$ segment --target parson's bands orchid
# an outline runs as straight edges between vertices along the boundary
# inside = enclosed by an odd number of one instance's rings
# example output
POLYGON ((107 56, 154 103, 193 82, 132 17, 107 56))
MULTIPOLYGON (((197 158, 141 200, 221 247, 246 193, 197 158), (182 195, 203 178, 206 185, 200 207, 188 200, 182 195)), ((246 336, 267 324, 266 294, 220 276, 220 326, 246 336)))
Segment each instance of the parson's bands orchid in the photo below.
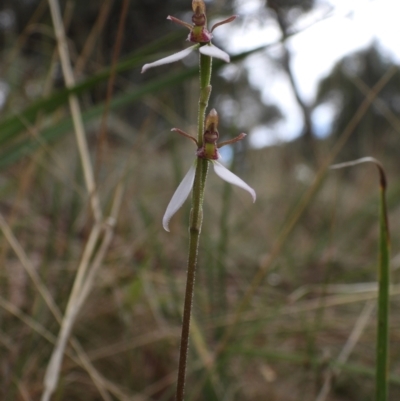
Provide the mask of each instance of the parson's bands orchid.
POLYGON ((155 61, 151 63, 145 64, 142 68, 141 73, 145 72, 149 69, 159 66, 172 63, 181 60, 189 55, 189 54, 198 49, 201 54, 220 59, 226 62, 230 62, 230 58, 228 54, 210 43, 205 45, 197 44, 185 49, 172 55, 155 61))
MULTIPOLYGON (((193 187, 195 176, 197 163, 199 158, 205 159, 213 164, 214 172, 222 179, 229 183, 237 186, 247 191, 255 202, 256 198, 256 194, 253 188, 252 188, 240 178, 234 174, 217 161, 220 157, 218 149, 223 146, 234 143, 244 138, 246 134, 241 134, 237 137, 219 144, 217 143, 219 136, 217 128, 218 124, 218 115, 214 108, 212 109, 206 119, 205 129, 202 146, 196 152, 197 156, 193 164, 181 182, 171 199, 168 205, 163 218, 163 226, 166 231, 169 231, 169 223, 171 218, 180 208, 188 197, 193 187)), ((177 128, 171 130, 177 132, 182 135, 191 139, 197 144, 197 140, 192 136, 177 128)))
POLYGON ((198 49, 201 54, 220 59, 226 62, 230 62, 230 58, 228 54, 211 43, 212 35, 213 30, 219 26, 233 21, 236 17, 235 15, 228 18, 213 25, 210 32, 206 27, 207 21, 205 13, 205 7, 203 1, 194 0, 192 3, 193 13, 192 19, 193 25, 171 16, 166 18, 190 30, 187 40, 188 40, 197 44, 172 55, 144 65, 141 72, 143 73, 151 68, 175 62, 181 60, 189 55, 189 54, 198 49))

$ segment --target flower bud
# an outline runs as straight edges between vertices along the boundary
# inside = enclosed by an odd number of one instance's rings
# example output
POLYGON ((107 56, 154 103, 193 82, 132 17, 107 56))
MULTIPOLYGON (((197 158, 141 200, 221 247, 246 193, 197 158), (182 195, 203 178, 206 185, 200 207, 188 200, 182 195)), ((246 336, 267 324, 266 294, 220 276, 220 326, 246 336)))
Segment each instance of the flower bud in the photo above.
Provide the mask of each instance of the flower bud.
POLYGON ((218 120, 218 115, 217 111, 213 108, 209 113, 207 117, 206 118, 205 126, 206 132, 218 132, 217 130, 218 126, 219 118, 218 120))
POLYGON ((219 155, 217 142, 219 138, 218 125, 218 115, 215 109, 212 109, 208 115, 206 119, 205 126, 205 130, 203 136, 203 146, 197 150, 197 155, 199 157, 214 160, 219 159, 219 155))
POLYGON ((212 38, 212 34, 207 30, 207 25, 206 10, 205 5, 203 0, 192 0, 192 8, 194 13, 192 17, 193 27, 189 36, 189 41, 197 43, 206 43, 210 42, 212 38))
POLYGON ((200 14, 195 13, 194 15, 193 13, 192 20, 193 24, 198 27, 204 27, 206 24, 206 18, 205 14, 200 13, 200 14))
POLYGON ((192 3, 192 9, 194 13, 200 13, 205 14, 206 10, 206 9, 205 5, 204 0, 193 0, 192 3))

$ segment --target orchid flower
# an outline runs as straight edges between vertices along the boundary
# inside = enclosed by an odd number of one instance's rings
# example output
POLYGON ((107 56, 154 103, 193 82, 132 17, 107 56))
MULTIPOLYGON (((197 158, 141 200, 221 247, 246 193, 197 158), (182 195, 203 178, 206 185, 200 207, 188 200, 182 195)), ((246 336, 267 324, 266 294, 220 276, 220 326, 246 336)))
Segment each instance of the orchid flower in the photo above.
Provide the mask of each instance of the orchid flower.
POLYGON ((212 33, 215 28, 219 26, 233 21, 236 17, 236 15, 230 17, 213 25, 210 31, 207 28, 207 21, 204 0, 192 0, 192 6, 193 12, 192 21, 193 25, 172 16, 166 18, 189 29, 190 33, 187 39, 188 40, 197 44, 172 55, 144 65, 141 72, 143 73, 149 69, 158 66, 175 62, 181 60, 186 57, 194 51, 198 49, 201 54, 221 59, 226 62, 230 62, 230 58, 228 54, 212 44, 211 40, 213 36, 212 33))
MULTIPOLYGON (((206 119, 205 131, 203 137, 203 145, 197 149, 196 158, 190 169, 181 182, 168 205, 163 218, 163 226, 165 230, 169 232, 169 222, 172 217, 179 209, 188 197, 192 189, 194 182, 197 162, 198 158, 206 159, 212 163, 215 173, 224 180, 229 183, 237 186, 247 191, 255 203, 256 197, 255 190, 217 161, 221 157, 217 149, 226 145, 234 143, 243 139, 247 135, 243 133, 233 139, 219 143, 217 143, 219 136, 217 128, 218 124, 218 115, 215 109, 212 109, 206 119)), ((192 140, 198 145, 198 141, 192 136, 177 128, 171 129, 192 140)))

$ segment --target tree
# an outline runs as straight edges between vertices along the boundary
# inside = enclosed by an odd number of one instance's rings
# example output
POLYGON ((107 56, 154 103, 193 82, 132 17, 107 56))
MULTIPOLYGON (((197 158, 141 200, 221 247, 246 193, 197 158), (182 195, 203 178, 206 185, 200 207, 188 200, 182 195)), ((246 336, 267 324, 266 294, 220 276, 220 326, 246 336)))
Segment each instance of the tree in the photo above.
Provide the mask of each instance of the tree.
POLYGON ((306 156, 310 156, 315 157, 314 152, 314 146, 313 139, 314 137, 311 119, 311 109, 302 98, 296 83, 291 67, 291 55, 286 45, 285 41, 290 35, 290 27, 298 16, 305 12, 309 11, 314 6, 314 0, 308 0, 304 1, 296 0, 267 0, 266 5, 275 13, 277 22, 282 34, 281 42, 282 40, 283 53, 281 61, 282 65, 288 76, 296 99, 302 111, 304 124, 302 135, 304 142, 304 149, 306 156))
POLYGON ((333 138, 337 137, 343 130, 365 98, 367 94, 383 75, 392 67, 397 68, 396 72, 389 83, 385 86, 359 124, 349 141, 344 154, 346 158, 356 158, 382 150, 391 152, 398 147, 398 135, 400 131, 400 124, 398 119, 395 115, 400 112, 400 71, 389 58, 385 57, 377 44, 373 44, 368 48, 345 57, 334 66, 332 73, 320 82, 314 108, 325 103, 333 103, 337 108, 337 114, 332 126, 332 132, 333 138))

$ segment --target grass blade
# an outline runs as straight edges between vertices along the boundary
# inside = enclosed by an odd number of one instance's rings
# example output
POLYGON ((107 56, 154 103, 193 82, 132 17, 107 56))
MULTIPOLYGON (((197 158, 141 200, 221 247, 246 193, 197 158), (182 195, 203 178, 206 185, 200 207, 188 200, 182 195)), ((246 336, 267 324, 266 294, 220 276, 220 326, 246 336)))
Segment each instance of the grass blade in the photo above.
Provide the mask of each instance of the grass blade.
POLYGON ((379 249, 378 284, 378 310, 376 360, 376 401, 386 401, 388 396, 388 382, 389 364, 388 360, 389 338, 389 306, 390 268, 389 264, 390 256, 390 238, 387 211, 386 193, 387 183, 385 173, 383 167, 379 161, 371 157, 366 157, 354 161, 335 165, 330 168, 335 169, 352 166, 367 162, 373 162, 378 169, 380 177, 380 197, 379 216, 380 226, 379 249))
POLYGON ((377 350, 376 381, 376 401, 387 401, 388 385, 388 371, 389 364, 388 359, 389 337, 389 302, 390 270, 389 264, 390 256, 390 241, 389 228, 387 214, 386 189, 386 180, 383 170, 380 169, 381 180, 380 189, 380 241, 379 246, 380 250, 379 263, 379 287, 378 310, 378 327, 377 350))

